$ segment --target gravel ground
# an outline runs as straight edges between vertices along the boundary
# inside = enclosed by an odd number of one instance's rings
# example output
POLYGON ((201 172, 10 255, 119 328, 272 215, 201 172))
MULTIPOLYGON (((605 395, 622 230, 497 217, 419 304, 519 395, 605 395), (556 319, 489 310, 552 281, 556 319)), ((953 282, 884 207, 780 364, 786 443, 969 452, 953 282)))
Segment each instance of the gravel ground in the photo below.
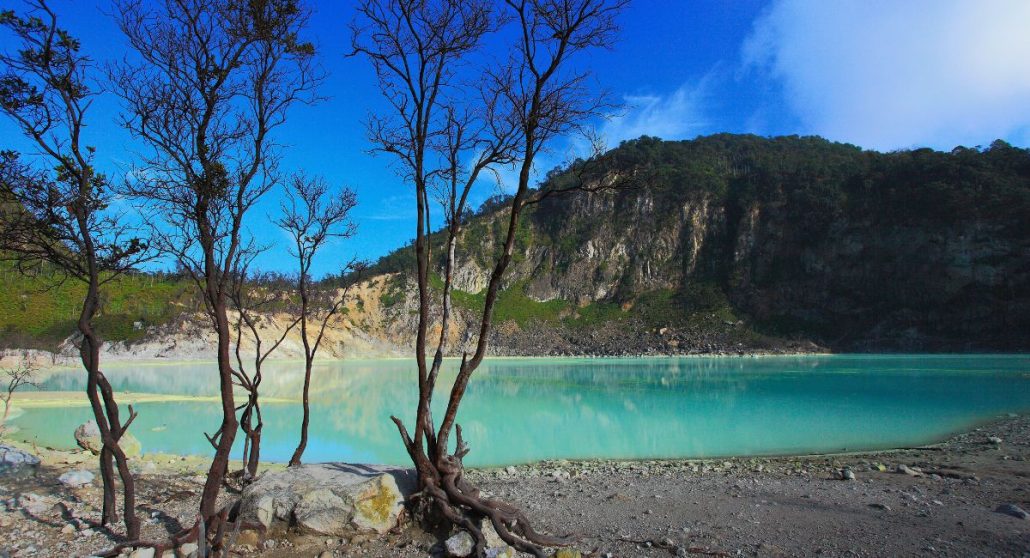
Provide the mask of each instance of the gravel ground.
MULTIPOLYGON (((702 555, 765 556, 1030 556, 1030 520, 995 511, 1006 503, 1030 511, 1030 417, 1010 417, 929 447, 867 454, 715 460, 546 462, 510 468, 468 471, 469 478, 486 492, 520 505, 543 531, 579 534, 576 547, 584 556, 653 557, 702 555)), ((44 464, 36 476, 0 479, 0 531, 0 556, 84 556, 108 547, 118 540, 118 532, 96 526, 100 493, 98 486, 70 490, 55 480, 65 470, 93 466, 93 458, 84 454, 40 451, 44 464), (53 500, 54 505, 37 517, 25 511, 19 500, 30 492, 53 500)), ((156 455, 138 463, 141 517, 149 518, 143 536, 155 539, 192 522, 201 486, 202 460, 156 455)), ((360 535, 344 541, 279 533, 261 541, 248 532, 236 540, 235 552, 248 556, 362 556, 376 558, 441 555, 440 539, 410 525, 379 540, 360 535)))

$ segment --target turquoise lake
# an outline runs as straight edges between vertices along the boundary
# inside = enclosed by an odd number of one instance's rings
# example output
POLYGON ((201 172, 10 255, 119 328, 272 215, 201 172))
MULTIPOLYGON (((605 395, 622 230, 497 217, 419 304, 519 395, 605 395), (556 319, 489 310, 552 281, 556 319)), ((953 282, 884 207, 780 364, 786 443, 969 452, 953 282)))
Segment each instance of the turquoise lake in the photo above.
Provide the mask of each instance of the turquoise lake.
MULTIPOLYGON (((691 458, 851 451, 922 445, 1006 414, 1030 412, 1030 355, 838 355, 826 356, 618 359, 488 359, 471 381, 459 418, 472 451, 466 460, 469 465, 501 465, 556 458, 691 458)), ((313 372, 311 432, 305 462, 338 461, 404 464, 409 462, 389 416, 395 413, 411 425, 416 399, 416 377, 413 360, 321 362, 313 372)), ((136 406, 139 416, 131 430, 148 453, 211 454, 202 432, 214 432, 220 421, 220 408, 215 402, 150 402, 136 406)), ((110 364, 104 370, 117 391, 191 395, 216 395, 216 374, 212 363, 172 363, 164 364, 110 364)), ((11 423, 19 427, 18 437, 51 447, 74 448, 73 429, 91 416, 88 407, 29 408, 11 423)), ((263 460, 287 461, 298 439, 300 403, 268 403, 264 404, 263 460)), ((298 399, 302 381, 302 363, 276 362, 266 364, 263 397, 298 399)), ((83 389, 84 373, 71 370, 49 374, 41 389, 69 391, 83 389)), ((450 361, 439 385, 448 386, 458 362, 450 361)), ((441 405, 448 395, 440 389, 435 397, 441 405)))

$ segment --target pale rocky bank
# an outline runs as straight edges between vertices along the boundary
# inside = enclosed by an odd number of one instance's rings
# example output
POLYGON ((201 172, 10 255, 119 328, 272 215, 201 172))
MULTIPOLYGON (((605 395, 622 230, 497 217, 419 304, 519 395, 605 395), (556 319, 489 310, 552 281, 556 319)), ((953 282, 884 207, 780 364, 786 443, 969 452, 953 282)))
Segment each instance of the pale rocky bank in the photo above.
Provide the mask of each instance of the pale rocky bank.
MULTIPOLYGON (((657 557, 702 555, 737 556, 1027 556, 1030 547, 1030 475, 1030 416, 1004 418, 932 446, 883 452, 817 456, 645 461, 553 461, 495 469, 469 470, 469 478, 487 492, 520 505, 544 531, 579 534, 577 545, 561 556, 657 557)), ((100 490, 97 479, 73 488, 58 478, 72 470, 92 471, 96 459, 86 452, 55 451, 21 446, 42 460, 26 474, 0 473, 0 556, 87 556, 118 543, 120 527, 98 527, 100 490)), ((234 555, 286 558, 295 556, 436 557, 446 555, 444 541, 451 533, 430 535, 406 522, 382 535, 372 532, 330 537, 274 528, 265 536, 247 530, 235 538, 234 555)), ((147 454, 132 463, 138 474, 139 508, 146 538, 158 538, 192 523, 207 461, 199 458, 147 454)), ((269 465, 264 471, 282 471, 282 465, 269 465)))

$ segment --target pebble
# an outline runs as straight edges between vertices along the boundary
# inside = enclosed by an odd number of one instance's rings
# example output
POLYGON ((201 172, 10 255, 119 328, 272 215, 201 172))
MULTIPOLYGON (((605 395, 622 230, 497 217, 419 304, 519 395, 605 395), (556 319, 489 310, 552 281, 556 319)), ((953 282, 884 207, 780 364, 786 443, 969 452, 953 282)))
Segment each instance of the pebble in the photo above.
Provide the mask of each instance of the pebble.
POLYGON ((898 465, 896 470, 898 473, 905 474, 911 476, 922 476, 921 472, 915 470, 904 464, 898 465))
POLYGON ((445 541, 445 546, 448 556, 457 557, 462 557, 469 556, 473 551, 475 543, 472 536, 467 531, 460 531, 445 541))
POLYGON ((1018 506, 1014 504, 1001 504, 995 510, 995 512, 1011 516, 1023 520, 1030 520, 1030 513, 1029 513, 1018 506))

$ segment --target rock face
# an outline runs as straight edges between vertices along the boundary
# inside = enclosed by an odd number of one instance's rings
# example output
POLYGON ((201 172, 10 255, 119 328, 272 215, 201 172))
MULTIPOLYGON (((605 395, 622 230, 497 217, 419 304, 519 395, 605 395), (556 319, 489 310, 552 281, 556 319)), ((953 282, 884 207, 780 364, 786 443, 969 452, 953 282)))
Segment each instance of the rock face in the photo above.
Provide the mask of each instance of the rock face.
MULTIPOLYGON (((95 455, 99 455, 103 444, 101 434, 95 421, 91 419, 85 423, 76 428, 74 435, 77 444, 82 448, 89 451, 95 455)), ((120 441, 120 445, 127 457, 135 457, 141 454, 141 443, 127 431, 122 437, 120 441)))
POLYGON ((401 519, 404 499, 415 490, 415 474, 413 470, 370 465, 329 463, 306 465, 264 475, 244 490, 242 497, 241 514, 244 519, 258 522, 268 528, 278 523, 285 527, 294 526, 303 531, 330 536, 341 536, 357 531, 384 533, 398 524, 401 519))
POLYGON ((6 445, 0 444, 0 475, 5 474, 17 474, 31 472, 35 471, 40 463, 39 458, 25 451, 6 445))
MULTIPOLYGON (((754 343, 746 329, 765 335, 796 334, 841 349, 1025 349, 1030 341, 1030 170, 1030 152, 999 143, 986 150, 918 151, 880 154, 815 138, 764 138, 723 134, 686 142, 664 142, 650 137, 632 141, 613 151, 610 178, 646 176, 639 188, 550 197, 527 210, 519 226, 513 259, 502 284, 529 303, 551 302, 541 331, 528 331, 526 323, 494 339, 517 354, 536 354, 553 346, 569 353, 618 353, 622 347, 660 347, 663 351, 712 350, 711 343, 754 343), (667 336, 635 341, 624 332, 609 343, 600 330, 596 339, 581 327, 603 320, 590 312, 607 308, 605 316, 638 317, 649 330, 670 326, 667 336), (563 313, 584 318, 567 332, 557 325, 563 313), (700 323, 709 339, 683 329, 700 323), (669 323, 677 314, 693 316, 682 323, 669 323), (677 310, 662 314, 655 307, 677 310)), ((456 288, 469 294, 481 291, 508 223, 504 213, 486 212, 469 220, 457 248, 456 288)), ((410 246, 384 259, 373 272, 409 272, 410 246)), ((575 177, 568 172, 551 175, 541 188, 567 186, 575 177)), ((413 301, 403 300, 391 319, 406 325, 413 301)))

